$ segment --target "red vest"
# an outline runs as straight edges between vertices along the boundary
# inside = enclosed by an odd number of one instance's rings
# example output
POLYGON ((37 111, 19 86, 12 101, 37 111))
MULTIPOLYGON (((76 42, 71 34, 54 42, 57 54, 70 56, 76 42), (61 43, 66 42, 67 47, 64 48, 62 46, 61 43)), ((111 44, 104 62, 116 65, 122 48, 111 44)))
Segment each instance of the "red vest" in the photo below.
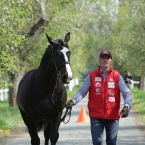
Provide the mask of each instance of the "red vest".
POLYGON ((111 67, 106 78, 106 81, 103 77, 100 72, 100 66, 98 69, 91 72, 90 73, 90 78, 91 86, 89 92, 89 103, 88 101, 89 116, 93 118, 111 119, 119 119, 120 117, 120 99, 119 80, 120 76, 119 72, 118 72, 111 67))

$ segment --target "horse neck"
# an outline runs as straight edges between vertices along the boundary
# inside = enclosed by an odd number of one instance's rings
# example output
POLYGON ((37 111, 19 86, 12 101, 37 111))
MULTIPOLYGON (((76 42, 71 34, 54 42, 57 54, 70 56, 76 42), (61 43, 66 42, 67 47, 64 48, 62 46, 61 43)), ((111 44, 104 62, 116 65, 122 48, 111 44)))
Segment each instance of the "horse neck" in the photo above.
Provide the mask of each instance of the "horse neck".
POLYGON ((50 87, 54 88, 53 87, 55 86, 57 78, 57 71, 54 65, 53 66, 53 62, 49 62, 46 64, 41 65, 37 68, 36 73, 36 77, 35 79, 37 83, 38 86, 39 84, 39 87, 43 87, 43 89, 50 87))

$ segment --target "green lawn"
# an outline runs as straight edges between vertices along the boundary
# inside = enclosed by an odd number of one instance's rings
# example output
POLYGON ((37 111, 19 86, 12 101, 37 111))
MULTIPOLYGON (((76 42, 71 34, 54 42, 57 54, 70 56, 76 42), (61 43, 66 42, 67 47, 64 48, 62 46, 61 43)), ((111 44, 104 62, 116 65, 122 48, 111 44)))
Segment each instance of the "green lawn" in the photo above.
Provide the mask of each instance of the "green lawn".
POLYGON ((145 126, 145 92, 142 91, 137 89, 136 87, 135 89, 131 90, 133 98, 132 99, 133 109, 135 109, 138 113, 140 117, 140 119, 144 124, 145 126))
POLYGON ((19 112, 18 107, 9 107, 8 102, 9 101, 0 101, 0 129, 4 129, 4 130, 6 129, 15 128, 18 124, 22 122, 21 116, 19 112))
POLYGON ((9 101, 0 101, 0 139, 4 137, 9 136, 9 135, 11 132, 11 130, 13 130, 20 124, 22 124, 23 120, 22 122, 21 116, 19 112, 18 107, 9 107, 8 102, 9 101))

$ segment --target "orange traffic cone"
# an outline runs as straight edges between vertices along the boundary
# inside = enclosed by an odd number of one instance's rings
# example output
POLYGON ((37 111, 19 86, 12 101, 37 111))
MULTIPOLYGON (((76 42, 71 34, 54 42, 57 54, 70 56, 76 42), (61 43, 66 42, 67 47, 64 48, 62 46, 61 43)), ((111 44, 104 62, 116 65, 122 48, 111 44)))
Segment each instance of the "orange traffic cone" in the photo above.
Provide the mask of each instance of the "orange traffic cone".
POLYGON ((79 114, 78 120, 75 122, 79 123, 88 122, 87 116, 85 110, 85 109, 86 108, 82 107, 79 114))

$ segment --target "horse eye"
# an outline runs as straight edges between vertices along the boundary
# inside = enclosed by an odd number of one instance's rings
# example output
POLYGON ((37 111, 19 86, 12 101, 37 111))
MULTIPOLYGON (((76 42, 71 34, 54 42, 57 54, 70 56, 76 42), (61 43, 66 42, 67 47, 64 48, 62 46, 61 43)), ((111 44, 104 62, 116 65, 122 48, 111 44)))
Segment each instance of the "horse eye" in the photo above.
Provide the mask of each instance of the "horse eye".
POLYGON ((61 51, 60 50, 56 50, 56 54, 60 55, 61 53, 61 51))
POLYGON ((66 52, 66 55, 69 57, 71 55, 71 51, 66 52))

